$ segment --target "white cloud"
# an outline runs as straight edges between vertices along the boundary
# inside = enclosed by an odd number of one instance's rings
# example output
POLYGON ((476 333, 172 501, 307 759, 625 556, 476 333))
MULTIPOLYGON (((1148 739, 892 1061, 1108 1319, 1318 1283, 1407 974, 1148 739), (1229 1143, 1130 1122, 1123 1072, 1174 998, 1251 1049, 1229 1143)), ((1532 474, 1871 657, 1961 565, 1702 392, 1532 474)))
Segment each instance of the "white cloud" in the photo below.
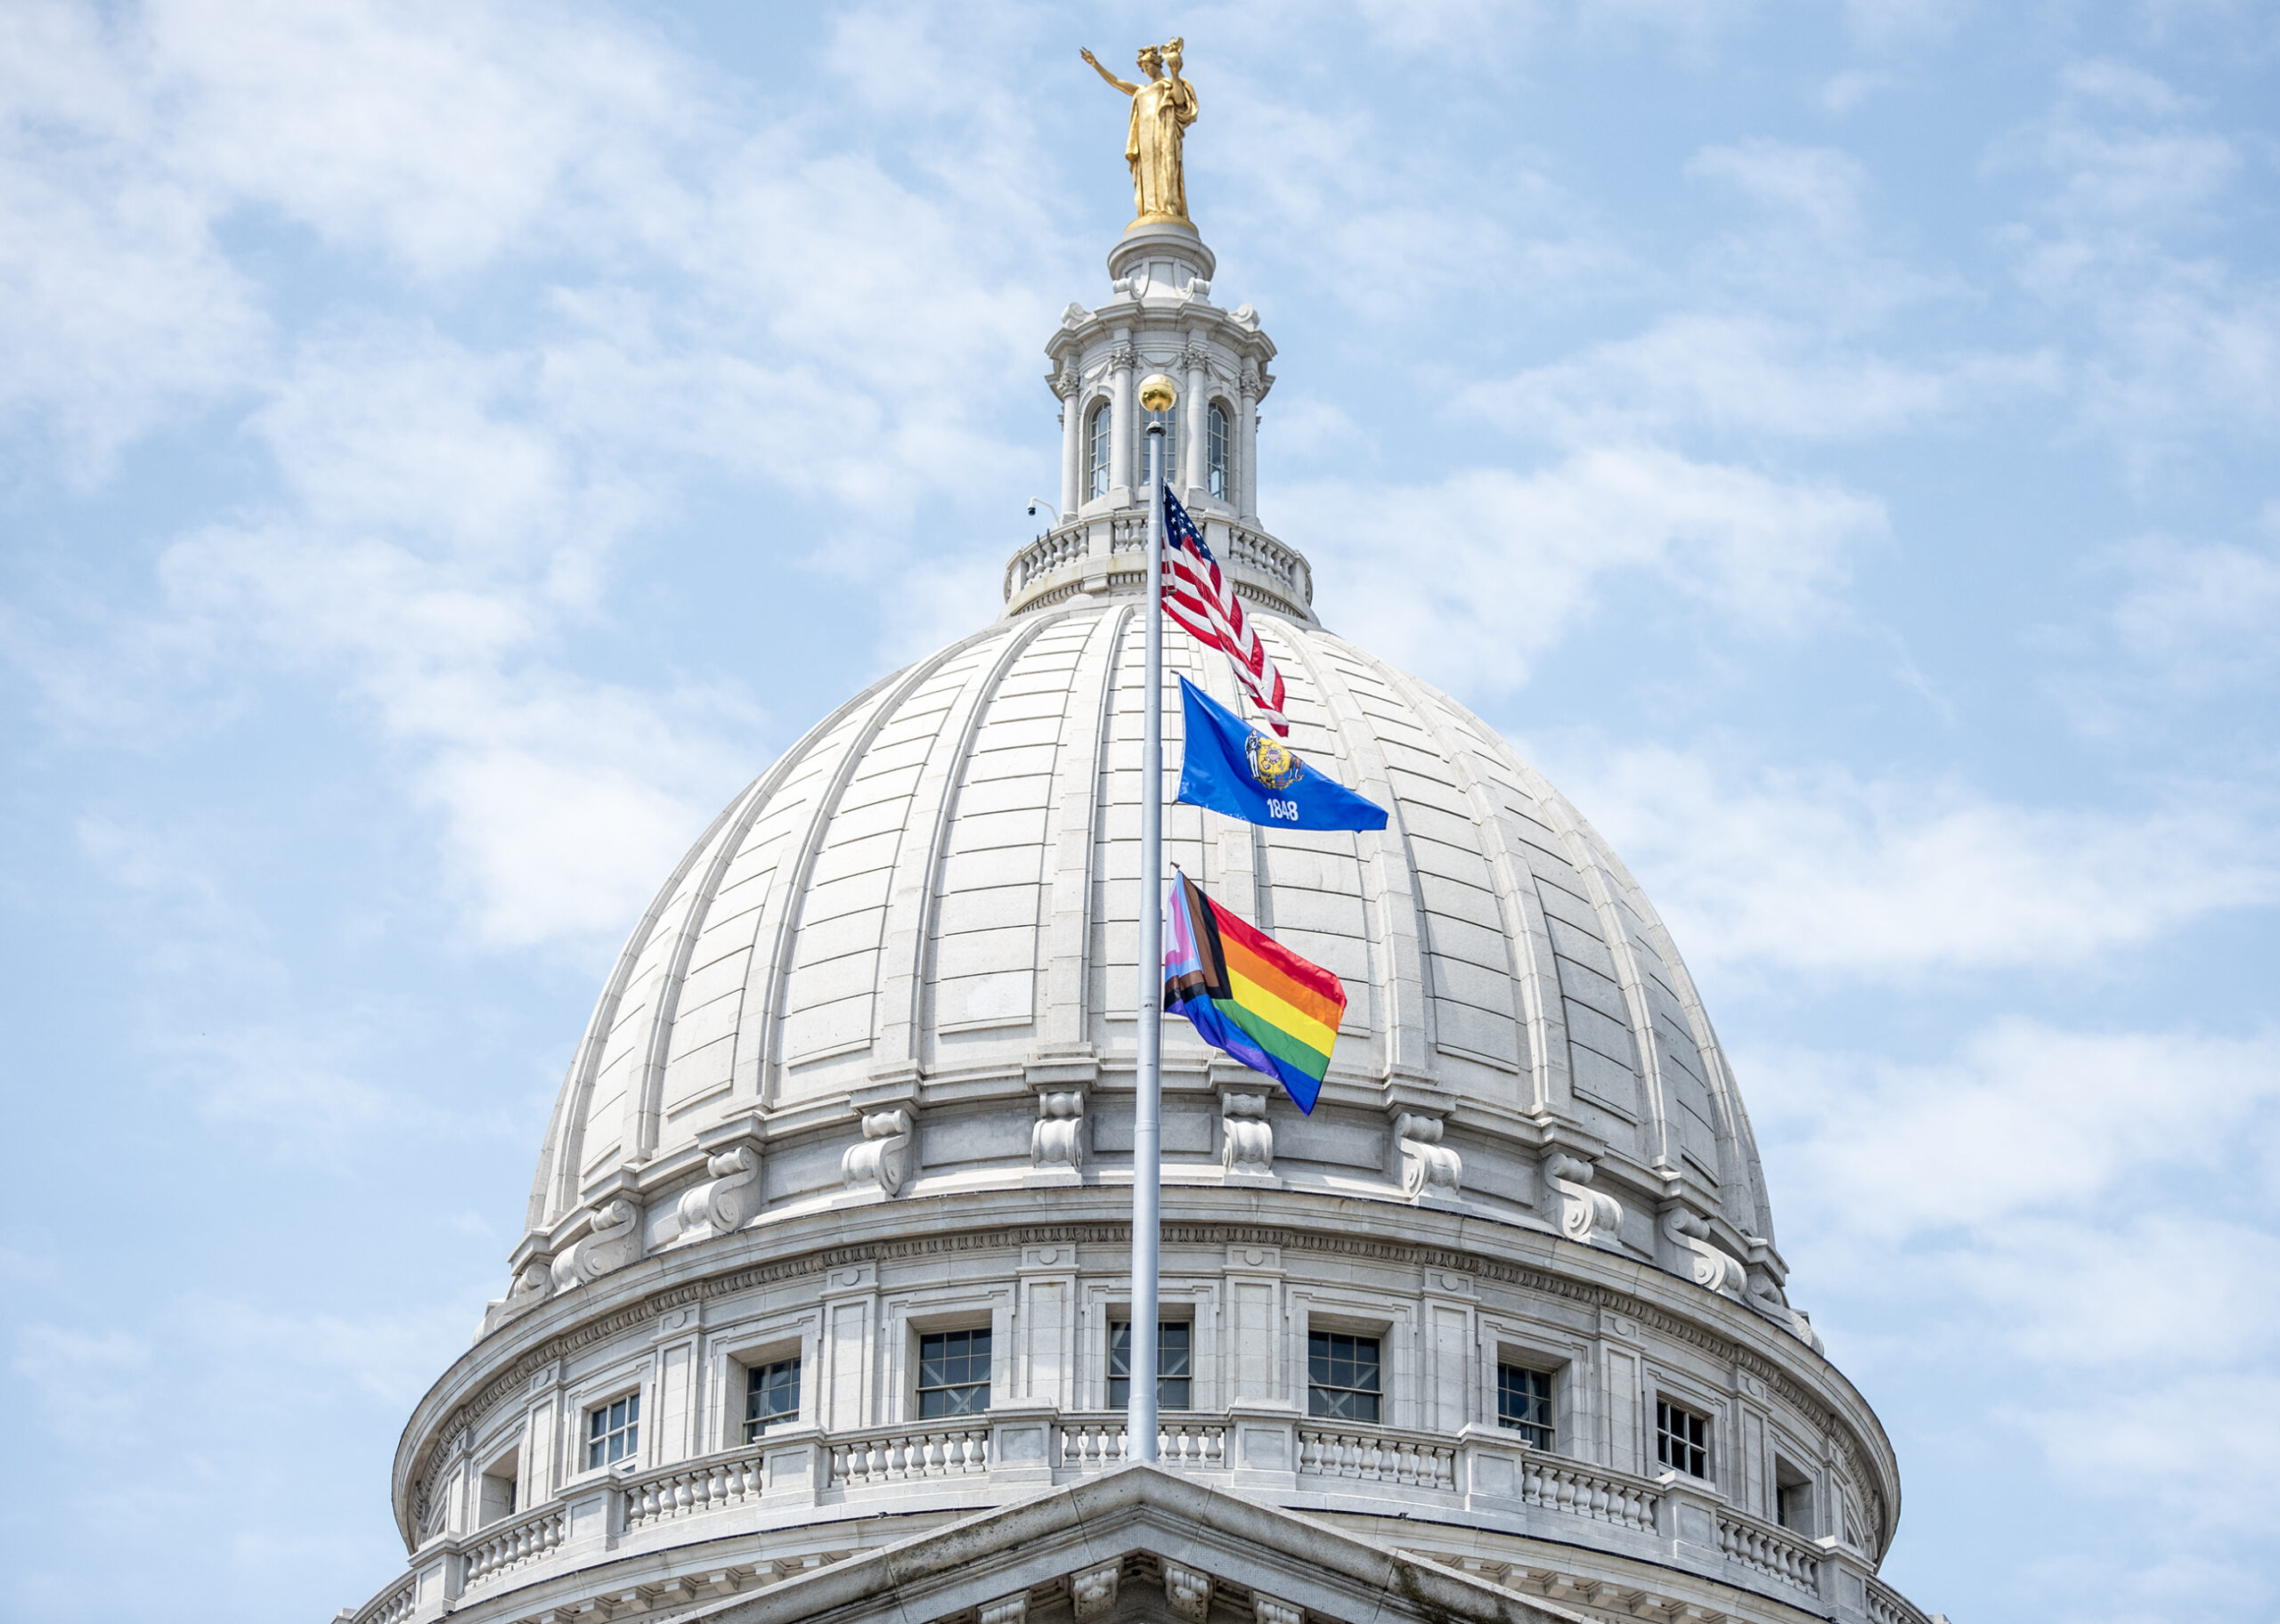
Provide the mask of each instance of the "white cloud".
POLYGON ((550 658, 565 629, 552 579, 574 569, 542 554, 529 569, 493 571, 459 556, 424 560, 404 546, 278 526, 258 532, 215 530, 176 544, 165 564, 176 609, 211 626, 215 641, 253 637, 292 663, 338 674, 352 697, 369 704, 384 734, 408 752, 414 797, 441 815, 448 866, 484 939, 512 945, 617 931, 639 911, 652 886, 749 769, 757 719, 738 694, 699 687, 654 693, 582 678, 550 658))
POLYGON ((1446 685, 1506 690, 1526 680, 1532 662, 1594 609, 1603 580, 1623 572, 1643 572, 1756 629, 1794 631, 1826 605, 1852 550, 1882 536, 1885 519, 1879 505, 1837 486, 1785 483, 1747 469, 1690 460, 1655 448, 1585 450, 1535 475, 1474 469, 1429 486, 1359 488, 1329 482, 1284 489, 1276 510, 1291 516, 1287 533, 1305 535, 1321 581, 1322 612, 1340 633, 1446 685), (1421 548, 1429 548, 1433 568, 1417 568, 1421 548), (1404 540, 1388 545, 1389 523, 1404 540))
MULTIPOLYGON (((1783 1207, 1820 1230, 1837 1224, 1848 1246, 1881 1252, 1932 1236, 1990 1236, 1994 1227, 2097 1216, 2120 1227, 2144 1226, 2162 1251, 2223 1242, 2231 1203, 2213 1202, 2197 1215, 2198 1238, 2175 1224, 2192 1206, 2155 1170, 2224 1165, 2249 1126, 2280 1110, 2280 1034, 2235 1039, 2170 1031, 2075 1030, 2012 1018, 1972 1032, 1950 1058, 1923 1064, 1800 1051, 1755 1055, 1745 1086, 1755 1117, 1784 1142, 1783 1207), (2129 1190, 2146 1198, 2124 1209, 2108 1209, 2107 1198, 2129 1190)), ((2032 1281, 1983 1276, 1992 1299, 2006 1300, 2032 1281)), ((2031 1350, 2041 1358, 2060 1353, 2056 1344, 2037 1339, 2031 1350)), ((2035 1245, 2067 1239, 2064 1230, 2034 1233, 2035 1245)), ((2015 1334, 2042 1339, 2044 1331, 2022 1320, 2015 1334)), ((2079 1311, 2116 1311, 2085 1301, 2079 1311)))
POLYGON ((1704 146, 1686 164, 1686 174, 1750 205, 1750 211, 1690 258, 1687 296, 1717 304, 1738 301, 1754 313, 1786 313, 1827 337, 1871 328, 1905 308, 1934 300, 1956 300, 1968 291, 1955 274, 1915 264, 1885 240, 1893 231, 1878 211, 1877 181, 1860 158, 1837 147, 1802 145, 1763 137, 1704 146))
POLYGON ((2112 561, 2129 584, 2110 614, 2114 640, 2133 662, 2161 676, 2171 688, 2192 694, 2217 691, 2258 680, 2280 667, 2280 649, 2271 634, 2280 621, 2280 556, 2273 548, 2227 544, 2189 544, 2162 537, 2142 539, 2116 551, 2112 561))
MULTIPOLYGON (((1942 1384, 1950 1423, 2024 1439, 2040 1450, 2057 1495, 2127 1502, 2139 1513, 2120 1534, 2117 1579, 2152 1559, 2186 1563, 2195 1587, 2230 1565, 2223 1541, 2257 1525, 2254 1487, 2280 1437, 2280 1309, 2265 1291, 2243 1288, 2280 1269, 2271 1161, 2259 1153, 2280 1125, 2280 1032, 2223 1037, 2187 1030, 2079 1029, 2013 1017, 1971 1032, 1946 1059, 1910 1063, 1804 1050, 1739 1056, 1797 1298, 1829 1330, 1840 1361, 1972 1375, 1942 1384), (1871 1320, 1906 1328, 1877 1337, 1871 1320)), ((2070 1617, 2170 1616, 2174 1590, 2123 1601, 2084 1592, 2070 1617)))
POLYGON ((2199 102, 2142 71, 2111 61, 2087 61, 2065 71, 2053 108, 1992 143, 1985 164, 1991 175, 2039 174, 2046 188, 2026 215, 2003 231, 2019 286, 2051 312, 2084 321, 2089 331, 2077 389, 2081 427, 2121 450, 2127 475, 2140 486, 2159 471, 2204 463, 2214 445, 2227 440, 2266 446, 2280 424, 2280 287, 2252 245, 2239 264, 2221 251, 2227 237, 2252 216, 2238 205, 2241 184, 2262 138, 2239 138, 2212 126, 2199 102))
POLYGON ((164 166, 221 209, 249 204, 274 208, 336 244, 387 253, 424 277, 460 273, 540 238, 558 244, 566 231, 603 230, 615 238, 680 224, 686 207, 659 150, 700 118, 704 102, 688 61, 604 13, 493 5, 242 6, 203 0, 155 0, 136 19, 137 96, 171 115, 164 166))
POLYGON ((2210 803, 2129 814, 2033 808, 1989 800, 1953 784, 1862 779, 1832 769, 1808 775, 1741 772, 1709 754, 1657 748, 1619 751, 1566 776, 1579 801, 1641 875, 1688 957, 1762 976, 1903 978, 1991 968, 2050 970, 2083 964, 2158 938, 2212 912, 2280 900, 2280 852, 2252 807, 2210 803))
POLYGON ((1689 162, 1687 173, 1723 183, 1764 208, 1806 223, 1826 238, 1843 239, 1858 235, 1865 223, 1864 197, 1869 183, 1867 171, 1858 159, 1836 149, 1803 147, 1762 137, 1701 149, 1689 162))
POLYGON ((110 1454, 134 1447, 144 1436, 145 1401, 151 1393, 154 1351, 147 1338, 120 1328, 92 1331, 44 1323, 25 1324, 17 1334, 12 1367, 36 1398, 35 1417, 56 1439, 77 1450, 93 1449, 110 1454))
POLYGON ((36 421, 53 438, 70 475, 87 483, 105 473, 118 448, 175 408, 225 391, 261 366, 268 328, 253 285, 215 245, 207 202, 159 172, 137 148, 152 139, 151 121, 99 19, 86 9, 29 0, 0 20, 0 414, 36 421))
POLYGON ((1682 429, 1764 434, 1805 440, 1849 440, 1971 417, 2026 394, 2051 392, 2059 382, 2060 365, 2052 355, 1965 354, 1923 362, 1892 360, 1868 350, 1824 344, 1806 327, 1760 317, 1696 314, 1667 316, 1648 331, 1461 394, 1459 405, 1516 432, 1572 442, 1665 434, 1682 429))
POLYGON ((1973 0, 1846 0, 1844 10, 1848 28, 1855 38, 1870 50, 1889 51, 1938 43, 1951 37, 1973 8, 1973 0))
POLYGON ((1849 69, 1829 77, 1817 90, 1814 99, 1826 112, 1841 117, 1864 104, 1874 95, 1891 87, 1895 83, 1893 76, 1878 70, 1849 69))

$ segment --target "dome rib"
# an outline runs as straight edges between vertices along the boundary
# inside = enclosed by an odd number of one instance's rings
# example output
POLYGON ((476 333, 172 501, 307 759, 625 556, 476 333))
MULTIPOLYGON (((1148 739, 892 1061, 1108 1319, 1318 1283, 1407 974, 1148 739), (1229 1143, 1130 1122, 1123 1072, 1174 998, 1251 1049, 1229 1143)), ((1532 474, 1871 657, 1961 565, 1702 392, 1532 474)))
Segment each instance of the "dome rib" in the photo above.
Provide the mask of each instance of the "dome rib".
POLYGON ((939 878, 951 825, 960 805, 977 737, 1007 672, 1052 621, 1041 618, 1016 625, 981 681, 965 683, 952 703, 953 716, 961 706, 965 713, 955 725, 956 745, 945 756, 940 745, 952 728, 940 729, 911 800, 906 828, 925 816, 930 794, 932 801, 921 861, 896 863, 897 884, 890 894, 883 922, 878 1004, 874 1021, 873 1068, 875 1075, 905 1067, 915 1072, 924 1061, 922 1035, 939 878), (908 956, 892 966, 886 960, 906 940, 908 956))
MULTIPOLYGON (((736 852, 783 784, 814 747, 893 681, 891 676, 875 683, 841 704, 806 732, 775 764, 758 776, 718 816, 667 878, 623 947, 573 1061, 548 1135, 532 1198, 529 1228, 542 1229, 582 1204, 580 1169, 588 1103, 607 1038, 615 1027, 616 1013, 645 947, 689 872, 742 807, 745 816, 736 819, 734 837, 720 842, 721 851, 736 852), (566 1120, 570 1125, 566 1137, 559 1129, 566 1120)), ((675 978, 674 997, 678 1000, 680 978, 675 978)))
MULTIPOLYGON (((874 741, 899 714, 910 697, 952 661, 1003 631, 993 628, 960 640, 908 669, 900 680, 889 678, 893 690, 844 746, 830 781, 810 812, 799 857, 787 882, 778 890, 784 902, 778 918, 774 951, 766 963, 763 997, 755 1017, 740 1021, 739 1038, 750 1032, 755 1045, 751 1063, 752 1095, 763 1108, 772 1108, 781 1098, 784 1063, 782 1031, 787 984, 793 970, 795 941, 802 924, 813 873, 843 799, 874 741)), ((748 974, 745 997, 750 1000, 753 977, 748 974)), ((756 954, 752 971, 758 975, 763 969, 756 954)), ((738 1055, 738 1071, 744 1070, 743 1056, 738 1055)))
POLYGON ((1052 836, 1060 849, 1050 896, 1040 902, 1050 909, 1040 1034, 1047 1049, 1073 1049, 1090 1043, 1088 1000, 1095 845, 1093 808, 1101 804, 1113 713, 1116 661, 1134 612, 1127 604, 1099 616, 1083 644, 1070 685, 1071 699, 1054 775, 1063 785, 1056 802, 1052 836), (1081 742, 1082 756, 1068 755, 1071 747, 1081 742), (1089 726, 1079 727, 1079 719, 1088 717, 1089 726))
POLYGON ((689 872, 741 806, 759 803, 765 797, 755 793, 772 774, 762 774, 725 808, 672 872, 633 930, 613 970, 573 1061, 551 1122, 531 1199, 527 1226, 536 1230, 578 1204, 577 1172, 591 1086, 603 1049, 640 953, 689 872))
POLYGON ((1386 950, 1380 957, 1372 942, 1371 965, 1376 1028, 1385 1040, 1375 1069, 1386 1078, 1425 1076, 1429 1061, 1430 1013, 1425 993, 1423 927, 1414 887, 1409 882, 1416 872, 1400 798, 1395 792, 1383 743, 1344 678, 1297 637, 1277 637, 1277 644, 1294 656, 1321 695, 1343 759, 1350 759, 1359 770, 1354 788, 1388 809, 1388 833, 1398 832, 1400 863, 1388 862, 1388 835, 1356 836, 1366 910, 1377 915, 1386 950))
POLYGON ((1389 685, 1409 700, 1456 771, 1457 785, 1471 808, 1485 861, 1495 885, 1513 979, 1520 989, 1523 1009, 1515 1012, 1529 1041, 1523 1069, 1529 1084, 1523 1108, 1532 1115, 1545 1109, 1551 1096, 1551 1074, 1556 1068, 1566 1084, 1568 1029, 1563 1012, 1547 1010, 1540 990, 1544 982, 1558 984, 1550 934, 1535 889, 1535 875, 1515 849, 1505 820, 1509 811, 1479 771, 1477 745, 1454 737, 1444 711, 1455 710, 1471 719, 1437 689, 1357 649, 1356 654, 1370 661, 1389 685))
POLYGON ((1643 929, 1648 931, 1672 981, 1672 990, 1686 1015, 1706 1071, 1710 1097, 1721 1111, 1722 1173, 1738 1168, 1741 1171, 1748 1210, 1736 1215, 1727 1185, 1721 1185, 1729 1218, 1746 1238, 1773 1244, 1774 1231, 1754 1137, 1744 1103, 1699 994, 1668 930, 1621 858, 1591 824, 1578 816, 1590 833, 1610 873, 1624 885, 1643 929))

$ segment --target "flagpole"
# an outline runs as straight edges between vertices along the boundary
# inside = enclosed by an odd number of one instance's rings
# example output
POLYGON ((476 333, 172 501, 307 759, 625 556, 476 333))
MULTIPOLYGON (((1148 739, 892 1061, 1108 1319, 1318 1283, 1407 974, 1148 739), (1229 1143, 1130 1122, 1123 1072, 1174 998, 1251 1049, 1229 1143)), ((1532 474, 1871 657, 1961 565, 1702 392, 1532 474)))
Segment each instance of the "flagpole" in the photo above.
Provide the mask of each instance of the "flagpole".
POLYGON ((1144 380, 1138 394, 1152 418, 1147 425, 1149 536, 1144 599, 1144 749, 1141 776, 1142 865, 1138 953, 1139 988, 1133 1195, 1132 1288, 1128 1359, 1128 1459, 1154 1463, 1159 1457, 1158 1340, 1160 1222, 1160 1092, 1162 860, 1162 620, 1160 602, 1164 529, 1164 413, 1177 399, 1172 379, 1159 374, 1144 380))

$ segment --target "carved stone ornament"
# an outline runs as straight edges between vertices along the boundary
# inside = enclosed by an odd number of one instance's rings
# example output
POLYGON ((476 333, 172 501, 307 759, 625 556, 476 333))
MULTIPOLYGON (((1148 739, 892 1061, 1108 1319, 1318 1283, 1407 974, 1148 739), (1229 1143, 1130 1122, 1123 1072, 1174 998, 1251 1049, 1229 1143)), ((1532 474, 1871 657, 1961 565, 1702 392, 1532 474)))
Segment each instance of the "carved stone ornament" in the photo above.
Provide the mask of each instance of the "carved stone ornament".
POLYGON ((1254 1592, 1253 1600, 1253 1614, 1256 1624, 1304 1624, 1305 1616, 1304 1610, 1293 1604, 1254 1592))
POLYGON ((983 1604, 979 1610, 979 1624, 1022 1624, 1028 1608, 1028 1595, 1025 1591, 983 1604))
POLYGON ((640 1207, 623 1197, 613 1197, 592 1208, 590 1231, 552 1261, 551 1272, 556 1291, 567 1290, 634 1263, 641 1255, 640 1207))
POLYGON ((1695 1283, 1738 1302, 1742 1301, 1746 1276, 1742 1263, 1713 1243, 1710 1222, 1683 1206, 1674 1206, 1664 1214, 1661 1226, 1665 1237, 1689 1266, 1688 1272, 1695 1283))
POLYGON ((1195 1624, 1202 1624, 1209 1612, 1212 1584, 1209 1576, 1168 1559, 1163 1565, 1167 1600, 1175 1614, 1195 1624))
POLYGON ((1223 1166, 1229 1174, 1271 1175, 1273 1156, 1273 1129, 1266 1118, 1266 1096, 1263 1093, 1229 1092, 1223 1094, 1223 1166))
POLYGON ((1032 1161, 1038 1169, 1065 1167, 1074 1172, 1082 1165, 1084 1094, 1079 1091, 1041 1092, 1038 1102, 1039 1118, 1032 1128, 1032 1161))
POLYGON ((729 1234, 748 1221, 759 1210, 760 1155, 749 1145, 737 1145, 712 1155, 707 1164, 708 1179, 681 1194, 678 1208, 682 1239, 729 1234))
POLYGON ((1393 1127, 1405 1193, 1413 1201, 1429 1194, 1454 1199, 1461 1196, 1462 1160, 1455 1150, 1441 1146, 1445 1125, 1439 1118, 1405 1112, 1397 1116, 1393 1127))
POLYGON ((1819 1353, 1825 1353, 1825 1343, 1813 1328, 1807 1314, 1790 1306, 1783 1290, 1768 1270, 1761 1267, 1750 1270, 1744 1301, 1819 1353))
POLYGON ((1817 1353, 1826 1354, 1825 1341, 1812 1326, 1807 1313, 1780 1302, 1758 1299, 1756 1304, 1771 1318, 1817 1353))
POLYGON ((860 1121, 864 1141, 850 1148, 843 1157, 843 1179, 848 1187, 855 1190, 874 1184, 890 1198, 901 1192, 908 1173, 914 1124, 909 1111, 898 1108, 865 1115, 860 1121))
POLYGON ((1618 1246, 1624 1211, 1615 1197, 1590 1187, 1596 1172, 1592 1163, 1556 1152, 1544 1158, 1543 1177, 1557 1199, 1557 1222, 1560 1234, 1576 1242, 1612 1249, 1618 1246))
POLYGON ((1127 370, 1132 369, 1136 362, 1136 351, 1130 344, 1120 344, 1112 347, 1106 356, 1111 371, 1127 370))
POLYGON ((1121 1567, 1120 1561, 1112 1561, 1077 1573, 1071 1580, 1071 1594, 1075 1618, 1081 1622, 1108 1616, 1113 1610, 1121 1567))
POLYGON ((1210 280, 1199 277, 1191 277, 1183 291, 1183 296, 1187 299, 1201 302, 1208 302, 1211 288, 1210 280))
POLYGON ((534 1309, 553 1294, 554 1283, 550 1260, 542 1254, 527 1259, 506 1295, 487 1304, 481 1332, 484 1335, 534 1309))
POLYGON ((1068 329, 1080 328, 1092 313, 1080 303, 1072 300, 1065 307, 1062 316, 1062 325, 1068 329))

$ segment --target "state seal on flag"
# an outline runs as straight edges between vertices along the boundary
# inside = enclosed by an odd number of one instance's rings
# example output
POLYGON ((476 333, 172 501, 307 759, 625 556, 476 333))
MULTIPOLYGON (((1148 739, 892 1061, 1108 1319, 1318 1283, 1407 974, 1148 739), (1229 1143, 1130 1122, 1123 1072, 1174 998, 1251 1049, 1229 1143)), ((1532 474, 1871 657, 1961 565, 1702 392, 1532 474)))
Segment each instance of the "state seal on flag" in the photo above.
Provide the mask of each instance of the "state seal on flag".
POLYGON ((1266 789, 1279 791, 1285 789, 1299 781, 1305 774, 1305 765, 1285 744, 1254 730, 1250 734, 1246 743, 1247 763, 1252 777, 1266 789))

